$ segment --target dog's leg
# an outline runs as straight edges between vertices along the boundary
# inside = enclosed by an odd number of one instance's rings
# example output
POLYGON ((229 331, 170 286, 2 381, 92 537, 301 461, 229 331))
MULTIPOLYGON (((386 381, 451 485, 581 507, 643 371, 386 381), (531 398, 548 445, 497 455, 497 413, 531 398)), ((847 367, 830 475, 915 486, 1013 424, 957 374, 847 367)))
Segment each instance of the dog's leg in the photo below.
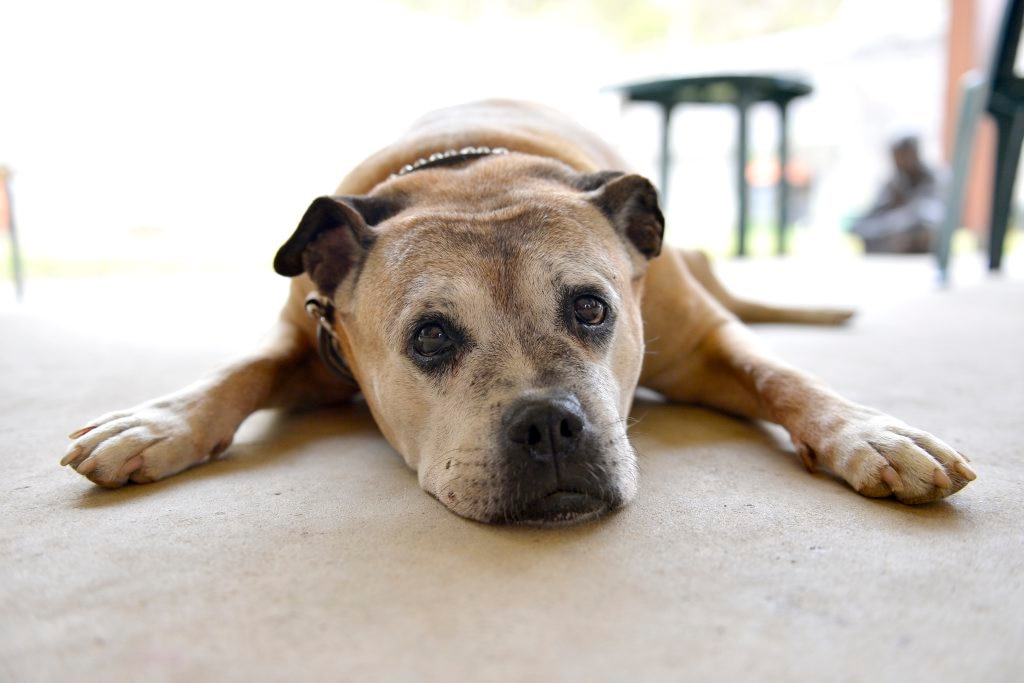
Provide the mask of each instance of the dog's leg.
POLYGON ((894 496, 905 503, 920 503, 940 499, 961 489, 976 476, 960 453, 931 434, 909 426, 894 417, 844 399, 817 380, 779 360, 763 349, 752 333, 697 291, 696 297, 688 288, 694 284, 675 254, 669 253, 667 262, 651 268, 644 305, 648 339, 648 352, 641 383, 673 400, 702 404, 743 416, 775 422, 787 428, 798 453, 810 470, 820 467, 840 476, 861 494, 874 497, 894 496), (703 298, 707 314, 693 315, 703 298), (700 327, 687 323, 687 316, 704 321, 700 327))
POLYGON ((252 355, 176 392, 141 404, 133 408, 103 415, 71 434, 73 442, 60 464, 71 466, 95 483, 108 487, 121 486, 130 480, 141 483, 165 478, 219 454, 229 446, 236 430, 245 418, 260 408, 293 405, 304 401, 311 392, 319 399, 339 400, 352 394, 354 389, 331 382, 314 351, 307 334, 296 325, 284 319, 271 333, 266 344, 252 355))

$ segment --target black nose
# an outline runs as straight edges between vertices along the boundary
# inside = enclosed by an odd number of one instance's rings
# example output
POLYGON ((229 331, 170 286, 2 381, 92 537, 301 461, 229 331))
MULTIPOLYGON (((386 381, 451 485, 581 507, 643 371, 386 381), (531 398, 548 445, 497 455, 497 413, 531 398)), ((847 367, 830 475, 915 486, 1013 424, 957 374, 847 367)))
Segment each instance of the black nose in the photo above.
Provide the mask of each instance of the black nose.
POLYGON ((515 405, 506 413, 505 428, 510 450, 539 463, 551 464, 561 457, 572 453, 576 448, 584 429, 585 422, 582 408, 576 398, 567 392, 560 392, 536 398, 524 399, 515 405))

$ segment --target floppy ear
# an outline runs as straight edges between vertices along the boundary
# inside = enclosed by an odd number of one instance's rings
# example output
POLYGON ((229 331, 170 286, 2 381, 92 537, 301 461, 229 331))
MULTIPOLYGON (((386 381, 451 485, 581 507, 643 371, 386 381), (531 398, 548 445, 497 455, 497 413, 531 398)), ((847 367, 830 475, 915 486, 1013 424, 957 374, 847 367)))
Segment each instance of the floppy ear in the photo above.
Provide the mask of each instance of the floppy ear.
POLYGON ((647 259, 657 256, 661 249, 665 220, 659 206, 657 191, 651 182, 642 176, 614 171, 603 171, 596 173, 579 176, 576 181, 576 186, 589 194, 591 200, 608 218, 617 231, 647 259))
POLYGON ((375 234, 371 227, 397 212, 397 208, 391 200, 371 197, 326 196, 315 199, 306 211, 294 233, 277 252, 274 261, 274 269, 278 274, 291 277, 307 272, 322 293, 332 293, 351 270, 362 262, 375 239, 375 234))

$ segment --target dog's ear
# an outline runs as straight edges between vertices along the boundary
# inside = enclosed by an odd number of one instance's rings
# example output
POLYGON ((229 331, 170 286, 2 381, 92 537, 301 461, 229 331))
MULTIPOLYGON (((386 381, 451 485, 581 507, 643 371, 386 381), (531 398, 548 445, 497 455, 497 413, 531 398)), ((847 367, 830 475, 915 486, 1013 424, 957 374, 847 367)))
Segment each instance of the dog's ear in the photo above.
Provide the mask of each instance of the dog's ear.
POLYGON ((332 293, 352 268, 361 263, 376 237, 372 227, 398 212, 398 207, 393 200, 383 198, 342 196, 326 196, 315 199, 306 211, 294 233, 277 252, 273 265, 277 274, 293 277, 306 272, 323 293, 332 293))
POLYGON ((575 183, 577 188, 587 193, 590 199, 608 218, 617 231, 647 259, 657 256, 661 251, 665 220, 659 206, 657 191, 651 182, 642 176, 614 171, 604 171, 577 176, 575 183))

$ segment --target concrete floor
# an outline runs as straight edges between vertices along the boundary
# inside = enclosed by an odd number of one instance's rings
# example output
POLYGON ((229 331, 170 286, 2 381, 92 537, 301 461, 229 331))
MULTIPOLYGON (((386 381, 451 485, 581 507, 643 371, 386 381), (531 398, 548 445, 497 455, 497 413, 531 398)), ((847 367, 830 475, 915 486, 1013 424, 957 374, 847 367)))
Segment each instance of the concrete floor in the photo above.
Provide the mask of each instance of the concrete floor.
POLYGON ((834 264, 768 260, 721 264, 734 289, 777 300, 859 304, 862 314, 844 329, 761 327, 770 347, 852 397, 931 430, 971 457, 980 478, 950 500, 918 508, 862 498, 825 474, 807 475, 778 430, 693 408, 638 401, 632 435, 641 456, 642 490, 635 504, 596 523, 555 531, 485 526, 459 519, 426 495, 362 410, 256 415, 223 459, 156 484, 106 492, 58 465, 69 431, 100 412, 129 405, 184 384, 244 348, 269 323, 284 292, 284 284, 264 275, 158 276, 31 284, 28 304, 0 309, 0 456, 5 474, 0 501, 0 681, 501 680, 1018 681, 1024 674, 1024 449, 1021 444, 1024 397, 1024 278, 1019 267, 998 280, 983 277, 976 262, 959 264, 951 291, 933 289, 930 262, 913 258, 855 260, 834 264))

